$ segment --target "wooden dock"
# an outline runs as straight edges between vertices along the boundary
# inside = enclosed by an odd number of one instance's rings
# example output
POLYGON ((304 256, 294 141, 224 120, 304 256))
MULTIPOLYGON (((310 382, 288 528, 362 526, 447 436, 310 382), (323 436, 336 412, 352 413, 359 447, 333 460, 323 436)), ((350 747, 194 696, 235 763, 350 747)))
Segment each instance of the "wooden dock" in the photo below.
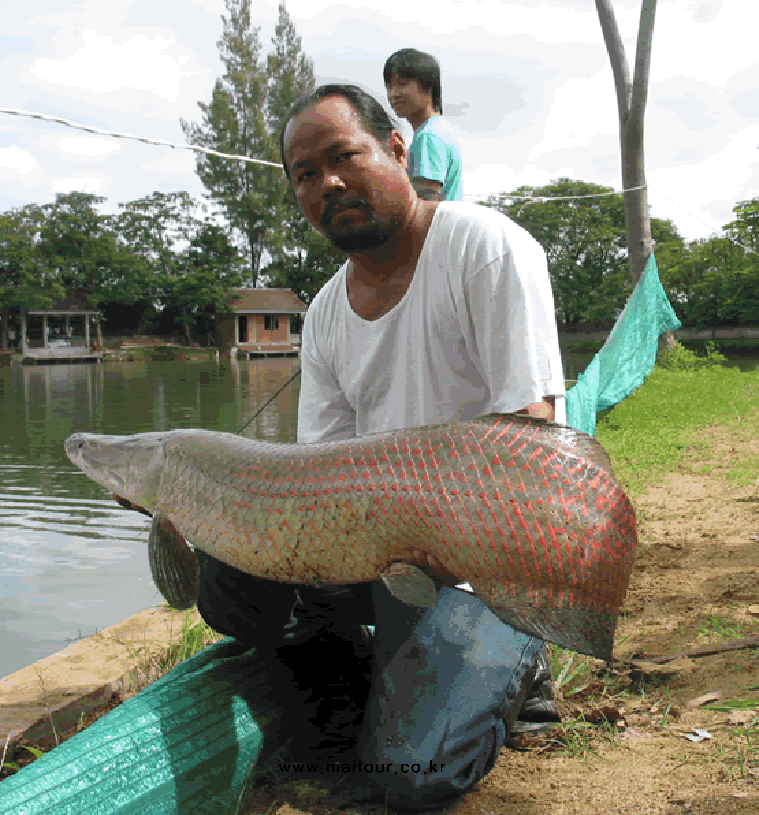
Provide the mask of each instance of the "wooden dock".
POLYGON ((22 364, 28 365, 47 364, 98 363, 102 360, 102 351, 93 351, 85 347, 60 346, 56 347, 25 349, 22 354, 22 364))

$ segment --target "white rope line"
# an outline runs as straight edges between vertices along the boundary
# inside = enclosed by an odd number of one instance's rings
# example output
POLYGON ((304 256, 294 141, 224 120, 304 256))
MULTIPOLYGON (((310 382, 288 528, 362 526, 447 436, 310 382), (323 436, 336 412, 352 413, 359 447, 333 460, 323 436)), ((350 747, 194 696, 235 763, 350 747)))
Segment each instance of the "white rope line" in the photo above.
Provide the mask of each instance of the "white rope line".
POLYGON ((509 198, 515 200, 524 200, 528 203, 537 202, 547 202, 559 200, 570 200, 582 198, 604 197, 605 196, 621 194, 627 192, 640 190, 646 188, 646 184, 635 187, 602 193, 578 195, 572 196, 520 196, 502 193, 492 193, 485 196, 475 196, 467 194, 465 197, 477 197, 481 198, 490 197, 498 197, 509 198))
MULTIPOLYGON (((59 123, 72 128, 95 134, 118 138, 130 139, 147 144, 194 151, 223 158, 245 161, 258 164, 282 168, 281 164, 251 157, 224 153, 195 145, 177 144, 163 140, 104 130, 74 122, 63 118, 41 113, 0 107, 0 113, 32 118, 59 123)), ((476 194, 465 194, 464 198, 475 198, 481 200, 491 197, 525 201, 519 211, 519 215, 529 203, 601 197, 620 194, 645 189, 649 185, 641 185, 636 187, 602 193, 567 196, 519 196, 502 193, 476 194)), ((665 196, 657 190, 652 190, 712 230, 723 232, 726 238, 749 253, 758 254, 756 251, 734 239, 721 228, 716 228, 665 196)))
POLYGON ((15 109, 0 108, 0 112, 18 116, 25 116, 45 121, 50 121, 95 134, 119 138, 131 139, 148 144, 201 152, 223 158, 233 159, 281 168, 281 164, 246 156, 223 153, 195 145, 177 144, 163 140, 137 136, 132 134, 118 133, 95 128, 65 119, 45 114, 15 109))
POLYGON ((493 194, 492 193, 487 196, 474 196, 466 195, 463 197, 474 197, 482 199, 486 197, 507 198, 511 199, 515 201, 522 200, 525 202, 520 208, 517 217, 521 215, 525 207, 530 204, 534 203, 591 198, 622 194, 623 193, 644 189, 648 186, 645 184, 636 187, 602 193, 578 195, 572 196, 524 196, 512 195, 503 193, 493 194))

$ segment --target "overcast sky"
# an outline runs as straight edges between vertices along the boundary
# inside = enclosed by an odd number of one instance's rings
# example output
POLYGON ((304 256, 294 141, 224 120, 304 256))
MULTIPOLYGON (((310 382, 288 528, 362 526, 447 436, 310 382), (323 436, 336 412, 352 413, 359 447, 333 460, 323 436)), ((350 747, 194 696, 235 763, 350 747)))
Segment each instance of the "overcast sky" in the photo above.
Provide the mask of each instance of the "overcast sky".
MULTIPOLYGON (((442 62, 444 111, 459 131, 464 152, 464 196, 490 194, 567 177, 620 188, 617 111, 612 76, 593 0, 408 0, 389 4, 373 0, 289 0, 287 7, 303 39, 304 51, 314 59, 317 82, 353 82, 374 93, 387 106, 381 75, 385 58, 401 47, 414 47, 434 54, 442 62)), ((101 128, 184 143, 179 117, 199 121, 198 100, 209 101, 213 83, 223 70, 215 47, 221 33, 222 0, 38 0, 4 5, 0 42, 0 106, 43 112, 101 128)), ((686 239, 706 237, 730 220, 735 202, 759 196, 759 68, 756 39, 759 12, 751 0, 660 0, 656 21, 646 128, 647 172, 653 216, 672 219, 686 239)), ((87 134, 57 124, 0 114, 0 209, 52 201, 56 192, 80 190, 107 197, 106 211, 117 211, 118 204, 160 191, 186 190, 198 198, 204 190, 195 174, 193 153, 87 134)), ((613 0, 629 61, 633 61, 640 0, 613 0)), ((269 46, 277 16, 277 3, 258 0, 252 5, 263 43, 269 46)))

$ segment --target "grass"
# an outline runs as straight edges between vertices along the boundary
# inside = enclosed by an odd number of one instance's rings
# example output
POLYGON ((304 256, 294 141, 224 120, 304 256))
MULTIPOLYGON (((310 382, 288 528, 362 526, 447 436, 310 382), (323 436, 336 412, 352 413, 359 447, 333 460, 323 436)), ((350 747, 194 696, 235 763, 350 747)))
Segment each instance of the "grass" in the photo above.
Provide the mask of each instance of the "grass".
MULTIPOLYGON (((727 745, 719 744, 717 750, 717 757, 722 766, 724 775, 731 781, 759 775, 759 715, 755 715, 747 724, 728 726, 726 731, 728 738, 727 745)), ((753 710, 759 710, 759 699, 755 698, 736 700, 729 700, 707 705, 706 709, 722 712, 753 710)))
MULTIPOLYGON (((612 458, 617 476, 633 496, 664 475, 677 469, 689 447, 693 446, 695 432, 714 425, 746 422, 752 426, 759 418, 759 371, 742 372, 735 368, 718 367, 694 372, 669 371, 657 367, 637 391, 603 415, 598 422, 597 436, 612 458)), ((733 466, 736 477, 755 479, 758 473, 753 457, 748 457, 733 466)))
POLYGON ((746 624, 742 622, 729 617, 722 617, 714 616, 703 621, 697 628, 698 637, 700 641, 711 643, 727 641, 733 639, 739 639, 746 636, 746 624))

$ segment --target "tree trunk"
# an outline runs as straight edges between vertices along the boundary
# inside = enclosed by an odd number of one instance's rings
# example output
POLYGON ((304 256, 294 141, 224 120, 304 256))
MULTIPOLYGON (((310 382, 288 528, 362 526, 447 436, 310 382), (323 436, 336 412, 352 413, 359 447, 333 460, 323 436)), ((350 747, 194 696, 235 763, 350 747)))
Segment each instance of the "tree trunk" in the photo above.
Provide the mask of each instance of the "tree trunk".
MULTIPOLYGON (((596 0, 596 6, 614 77, 618 106, 623 189, 631 191, 624 193, 625 213, 630 274, 633 285, 640 279, 653 248, 646 182, 644 143, 644 122, 649 80, 653 33, 657 0, 642 0, 636 51, 634 79, 631 83, 625 52, 610 0, 596 0)), ((673 332, 666 332, 660 339, 660 348, 676 345, 673 332)))
POLYGON ((630 272, 633 284, 640 278, 652 249, 650 218, 647 201, 644 153, 644 120, 650 70, 650 62, 656 0, 642 0, 640 22, 637 42, 634 79, 631 81, 623 44, 617 26, 610 0, 595 0, 598 14, 613 73, 618 104, 623 188, 627 190, 637 187, 643 188, 624 193, 630 272))
POLYGON ((183 328, 185 336, 185 343, 188 348, 191 344, 191 336, 189 323, 187 321, 187 309, 184 303, 181 307, 181 311, 183 328))
POLYGON ((8 350, 8 343, 7 339, 8 331, 8 327, 9 309, 4 309, 0 315, 0 350, 8 350))

